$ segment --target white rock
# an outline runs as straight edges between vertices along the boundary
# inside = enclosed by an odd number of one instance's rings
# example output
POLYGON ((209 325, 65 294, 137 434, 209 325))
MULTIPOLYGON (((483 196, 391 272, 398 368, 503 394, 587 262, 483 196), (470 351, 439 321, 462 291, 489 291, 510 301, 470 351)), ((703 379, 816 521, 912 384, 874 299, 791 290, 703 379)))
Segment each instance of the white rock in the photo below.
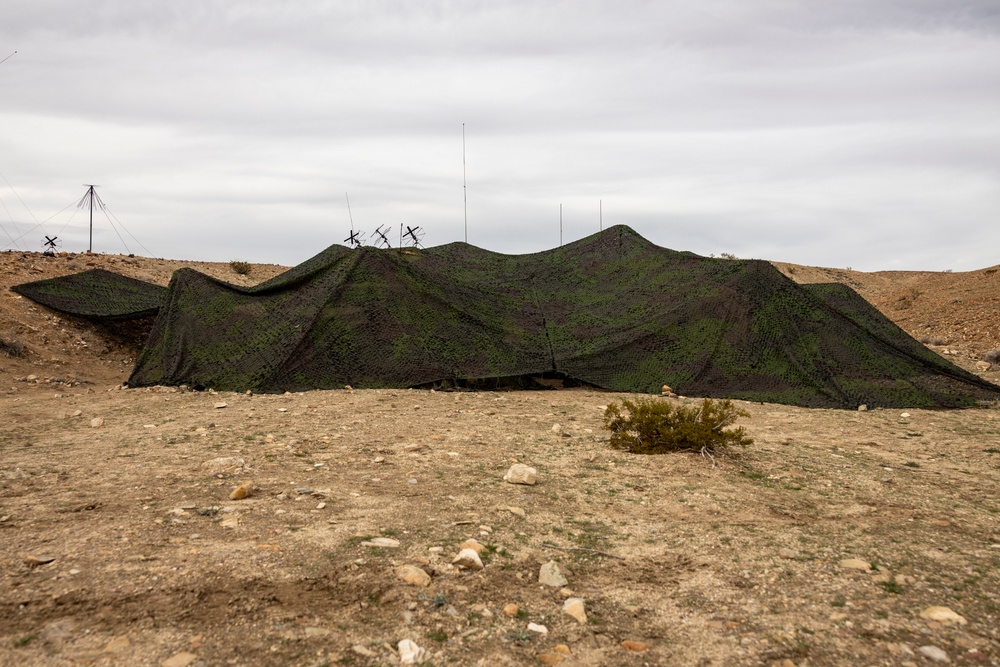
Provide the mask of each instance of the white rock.
POLYGON ((561 588, 567 585, 568 581, 557 563, 553 561, 549 561, 541 566, 538 577, 538 582, 542 584, 555 588, 561 588))
POLYGON ((227 403, 225 402, 219 402, 214 404, 214 408, 217 409, 222 409, 228 407, 227 403))
POLYGON ((400 542, 394 539, 385 537, 377 537, 370 540, 360 542, 361 546, 387 548, 400 548, 400 542))
POLYGON ((534 623, 528 623, 527 630, 542 635, 547 635, 548 631, 547 627, 543 625, 534 623))
POLYGON ((934 661, 947 663, 951 662, 947 653, 938 647, 931 645, 926 645, 918 648, 916 652, 934 661))
POLYGON ((430 658, 429 652, 412 641, 413 640, 405 639, 399 642, 397 646, 398 653, 401 664, 410 665, 424 662, 430 658))
POLYGON ((482 570, 484 566, 477 551, 471 548, 467 548, 461 550, 452 563, 454 565, 460 568, 475 571, 482 570))
POLYGON ((511 466, 503 478, 506 482, 513 484, 534 485, 537 480, 537 469, 526 465, 518 463, 511 466))
POLYGON ((90 422, 90 427, 94 428, 98 428, 104 425, 104 417, 94 417, 90 422))
POLYGON ((570 597, 564 601, 562 609, 563 613, 570 616, 582 624, 587 624, 587 617, 585 609, 585 603, 582 598, 574 597, 570 597))

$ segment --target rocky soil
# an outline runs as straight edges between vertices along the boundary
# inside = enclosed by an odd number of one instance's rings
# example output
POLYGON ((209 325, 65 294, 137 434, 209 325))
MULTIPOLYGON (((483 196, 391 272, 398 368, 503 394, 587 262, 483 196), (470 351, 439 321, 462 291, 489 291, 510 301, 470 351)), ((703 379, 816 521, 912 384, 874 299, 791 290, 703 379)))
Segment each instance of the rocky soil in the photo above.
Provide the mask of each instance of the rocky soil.
MULTIPOLYGON (((618 395, 582 390, 487 393, 384 390, 265 395, 118 388, 132 367, 137 337, 55 315, 7 291, 9 285, 98 266, 164 284, 182 264, 233 282, 264 280, 282 268, 256 266, 249 278, 237 278, 227 266, 108 256, 43 257, 25 253, 0 254, 0 592, 0 664, 43 665, 722 665, 1000 665, 1000 408, 850 412, 743 403, 754 445, 734 456, 639 456, 612 450, 600 422, 604 407, 618 395), (536 469, 535 485, 511 484, 503 478, 517 462, 536 469)), ((935 337, 951 359, 995 382, 997 369, 975 368, 989 349, 999 348, 995 274, 873 274, 777 265, 797 281, 841 277, 911 333, 935 337)))

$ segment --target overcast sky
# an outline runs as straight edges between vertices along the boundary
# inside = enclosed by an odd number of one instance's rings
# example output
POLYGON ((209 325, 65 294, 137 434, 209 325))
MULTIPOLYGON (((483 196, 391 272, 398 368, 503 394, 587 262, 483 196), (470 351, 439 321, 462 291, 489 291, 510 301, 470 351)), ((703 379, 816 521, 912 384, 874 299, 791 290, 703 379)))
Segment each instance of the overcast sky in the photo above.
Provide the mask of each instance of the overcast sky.
MULTIPOLYGON (((345 194, 349 194, 354 225, 369 234, 378 225, 423 227, 425 246, 464 240, 463 127, 465 123, 469 243, 501 252, 532 252, 558 246, 561 203, 564 243, 598 231, 600 224, 626 224, 656 244, 675 249, 869 270, 894 269, 970 270, 1000 263, 1000 3, 996 0, 772 0, 519 2, 174 0, 6 0, 0 13, 0 60, 0 94, 0 247, 40 250, 43 234, 57 234, 71 252, 87 249, 87 214, 74 206, 92 182, 118 222, 129 251, 157 257, 294 264, 347 237, 351 224, 345 194)), ((94 220, 94 251, 127 252, 107 217, 98 211, 94 220)))

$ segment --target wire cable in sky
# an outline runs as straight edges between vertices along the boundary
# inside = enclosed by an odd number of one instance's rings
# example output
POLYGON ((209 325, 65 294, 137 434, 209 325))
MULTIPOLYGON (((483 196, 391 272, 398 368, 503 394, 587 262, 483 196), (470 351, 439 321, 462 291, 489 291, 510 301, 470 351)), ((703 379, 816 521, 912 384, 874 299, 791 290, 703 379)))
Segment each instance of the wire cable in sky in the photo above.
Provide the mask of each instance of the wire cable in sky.
POLYGON ((2 64, 17 54, 17 53, 16 49, 14 52, 2 60, 0 60, 0 64, 2 64))
POLYGON ((152 252, 147 249, 124 225, 110 210, 105 204, 103 209, 107 215, 110 215, 135 242, 146 252, 149 257, 153 256, 152 252))

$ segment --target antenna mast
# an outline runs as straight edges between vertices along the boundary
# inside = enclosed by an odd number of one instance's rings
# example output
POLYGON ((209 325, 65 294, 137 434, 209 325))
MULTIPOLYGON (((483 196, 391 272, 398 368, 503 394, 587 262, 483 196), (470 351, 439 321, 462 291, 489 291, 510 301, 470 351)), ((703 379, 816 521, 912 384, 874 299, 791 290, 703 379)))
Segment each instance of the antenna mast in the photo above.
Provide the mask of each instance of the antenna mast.
POLYGON ((603 231, 603 217, 602 204, 602 200, 599 200, 599 212, 600 230, 603 231))
POLYGON ((89 188, 81 200, 81 205, 85 201, 89 200, 89 212, 90 216, 89 233, 89 241, 88 254, 92 254, 93 230, 93 216, 94 202, 96 195, 95 188, 96 186, 92 184, 83 184, 89 188))
POLYGON ((560 202, 559 209, 559 242, 560 248, 563 244, 563 219, 562 212, 563 206, 560 202))
POLYGON ((463 188, 464 210, 464 222, 465 242, 468 243, 467 207, 467 192, 466 169, 466 153, 465 130, 465 124, 463 121, 462 128, 463 163, 463 188))

